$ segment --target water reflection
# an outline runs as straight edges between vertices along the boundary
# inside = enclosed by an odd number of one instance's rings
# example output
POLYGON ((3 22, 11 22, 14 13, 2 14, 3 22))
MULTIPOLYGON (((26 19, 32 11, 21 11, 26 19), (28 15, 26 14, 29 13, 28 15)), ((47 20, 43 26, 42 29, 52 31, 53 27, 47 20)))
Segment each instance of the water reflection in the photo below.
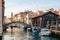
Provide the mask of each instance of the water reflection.
POLYGON ((41 40, 58 40, 60 39, 55 37, 49 36, 51 37, 47 36, 41 36, 41 40))
POLYGON ((3 40, 59 40, 59 38, 48 36, 40 36, 36 34, 34 34, 31 32, 22 32, 15 35, 14 33, 13 35, 9 34, 8 33, 3 35, 4 39, 3 37, 3 40))
POLYGON ((34 36, 33 40, 40 40, 39 34, 35 33, 34 35, 33 33, 33 38, 34 36))

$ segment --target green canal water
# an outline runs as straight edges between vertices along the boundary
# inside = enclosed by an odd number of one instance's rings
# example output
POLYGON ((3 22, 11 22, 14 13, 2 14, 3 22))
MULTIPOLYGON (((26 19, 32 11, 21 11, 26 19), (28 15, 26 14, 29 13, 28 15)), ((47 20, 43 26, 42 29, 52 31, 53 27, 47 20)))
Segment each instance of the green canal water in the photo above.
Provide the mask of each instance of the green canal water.
POLYGON ((31 32, 21 32, 23 33, 19 33, 15 35, 16 34, 12 34, 12 35, 7 33, 3 35, 3 40, 60 40, 59 38, 50 36, 43 36, 35 35, 31 32))

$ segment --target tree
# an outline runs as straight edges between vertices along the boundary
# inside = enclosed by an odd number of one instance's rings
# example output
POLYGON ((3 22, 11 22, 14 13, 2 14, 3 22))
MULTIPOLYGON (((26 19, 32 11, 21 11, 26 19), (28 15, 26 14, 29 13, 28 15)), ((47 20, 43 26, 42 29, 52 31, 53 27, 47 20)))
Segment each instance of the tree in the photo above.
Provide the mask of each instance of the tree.
POLYGON ((51 8, 46 11, 49 11, 53 12, 55 10, 52 8, 51 8))

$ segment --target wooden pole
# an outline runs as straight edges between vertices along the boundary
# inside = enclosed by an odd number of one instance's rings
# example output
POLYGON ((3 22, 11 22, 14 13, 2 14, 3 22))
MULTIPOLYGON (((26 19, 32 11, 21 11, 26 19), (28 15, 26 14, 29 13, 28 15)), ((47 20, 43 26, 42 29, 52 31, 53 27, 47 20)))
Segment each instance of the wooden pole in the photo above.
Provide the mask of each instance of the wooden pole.
POLYGON ((47 22, 47 28, 49 28, 49 19, 47 22))
POLYGON ((57 25, 58 25, 57 22, 56 20, 56 29, 56 31, 58 26, 57 25))
POLYGON ((42 16, 40 19, 40 31, 42 27, 42 16))
POLYGON ((52 29, 52 25, 53 21, 51 21, 50 30, 51 32, 52 29))

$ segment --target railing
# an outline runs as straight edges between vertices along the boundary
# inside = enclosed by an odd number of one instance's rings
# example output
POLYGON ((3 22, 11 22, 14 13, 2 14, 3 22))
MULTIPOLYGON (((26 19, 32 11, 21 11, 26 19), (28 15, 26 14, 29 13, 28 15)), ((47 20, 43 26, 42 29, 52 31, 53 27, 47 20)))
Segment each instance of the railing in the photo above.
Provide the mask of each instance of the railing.
POLYGON ((51 30, 59 30, 60 32, 60 26, 52 25, 51 28, 51 30))

